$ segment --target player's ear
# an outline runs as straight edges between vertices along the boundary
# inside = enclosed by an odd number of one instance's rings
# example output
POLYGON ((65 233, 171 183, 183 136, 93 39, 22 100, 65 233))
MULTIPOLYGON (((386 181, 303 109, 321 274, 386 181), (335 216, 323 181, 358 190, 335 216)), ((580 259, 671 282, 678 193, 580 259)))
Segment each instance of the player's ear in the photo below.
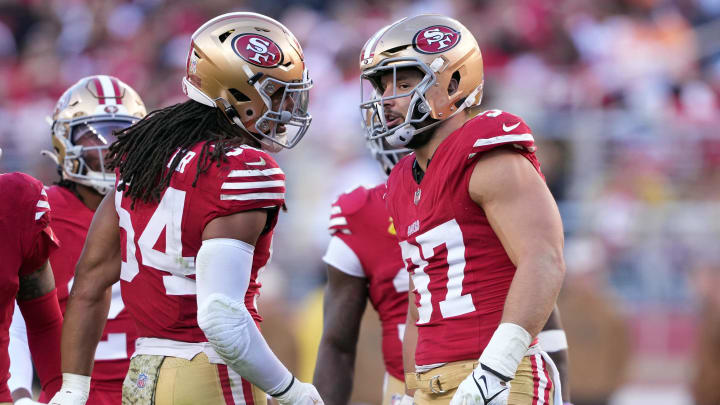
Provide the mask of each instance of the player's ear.
POLYGON ((459 86, 460 79, 460 75, 459 72, 454 72, 449 82, 448 87, 448 95, 450 95, 454 94, 457 90, 459 86))

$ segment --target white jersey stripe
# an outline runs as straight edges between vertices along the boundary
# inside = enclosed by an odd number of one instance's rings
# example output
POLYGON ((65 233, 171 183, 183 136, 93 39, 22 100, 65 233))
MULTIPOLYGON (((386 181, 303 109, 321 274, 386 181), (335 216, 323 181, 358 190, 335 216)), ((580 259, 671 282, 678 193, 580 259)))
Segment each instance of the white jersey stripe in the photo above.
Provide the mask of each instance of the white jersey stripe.
POLYGON ((271 169, 259 170, 233 170, 229 173, 228 177, 244 177, 263 176, 267 176, 279 174, 284 174, 281 168, 272 168, 271 169))
POLYGON ((473 147, 477 147, 504 143, 517 142, 530 141, 534 141, 532 134, 528 133, 524 134, 519 134, 503 135, 491 138, 483 139, 479 139, 474 143, 473 147))
POLYGON ((35 215, 35 220, 39 220, 47 211, 44 211, 40 212, 36 212, 35 215))
POLYGON ((39 200, 36 206, 42 208, 46 208, 50 209, 50 206, 48 201, 43 200, 39 200))
POLYGON ((331 227, 334 226, 343 225, 347 225, 347 221, 345 217, 338 217, 334 218, 331 218, 329 222, 329 226, 331 227))
POLYGON ((111 81, 109 77, 104 75, 99 75, 98 78, 101 84, 106 104, 113 105, 117 105, 116 99, 116 95, 111 81))
POLYGON ((41 195, 47 197, 47 194, 44 187, 41 191, 41 195))
POLYGON ((283 199, 284 199, 284 193, 250 193, 246 194, 240 194, 236 195, 222 194, 220 195, 221 200, 238 200, 242 201, 253 200, 283 199))
POLYGON ((250 182, 228 183, 223 183, 220 189, 234 189, 238 190, 243 189, 251 189, 255 188, 259 189, 264 188, 280 187, 284 187, 285 183, 283 180, 276 180, 272 181, 250 182))
POLYGON ((332 205, 330 214, 333 215, 341 214, 342 212, 342 210, 340 206, 333 206, 332 205))

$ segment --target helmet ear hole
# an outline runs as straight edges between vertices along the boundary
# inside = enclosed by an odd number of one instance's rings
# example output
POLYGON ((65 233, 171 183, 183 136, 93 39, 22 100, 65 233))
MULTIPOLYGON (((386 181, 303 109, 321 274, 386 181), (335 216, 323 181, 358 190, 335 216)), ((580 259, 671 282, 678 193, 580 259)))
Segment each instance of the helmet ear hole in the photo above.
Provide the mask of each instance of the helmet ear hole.
POLYGON ((234 30, 230 30, 225 32, 220 35, 219 35, 218 39, 219 39, 221 43, 224 43, 227 38, 234 30))
POLYGON ((452 74, 450 82, 448 84, 448 95, 453 95, 460 87, 460 83, 461 77, 459 71, 456 71, 452 74))
POLYGON ((251 101, 249 97, 240 91, 234 88, 232 88, 228 90, 238 102, 244 102, 251 101))

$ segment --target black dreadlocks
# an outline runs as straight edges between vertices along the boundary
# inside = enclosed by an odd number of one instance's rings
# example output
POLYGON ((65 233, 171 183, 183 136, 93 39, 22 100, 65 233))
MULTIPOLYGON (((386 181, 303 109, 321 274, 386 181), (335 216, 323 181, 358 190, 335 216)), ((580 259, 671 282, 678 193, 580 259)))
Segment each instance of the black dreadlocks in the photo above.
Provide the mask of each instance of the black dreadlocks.
POLYGON ((196 185, 199 175, 206 171, 215 161, 218 167, 227 160, 225 154, 229 149, 247 143, 259 148, 259 142, 232 124, 221 110, 190 100, 161 109, 153 111, 137 123, 116 133, 117 141, 110 146, 107 158, 108 169, 118 169, 120 180, 117 190, 122 191, 132 199, 133 206, 138 199, 144 202, 158 201, 169 184, 172 175, 185 153, 177 153, 169 168, 165 168, 170 158, 178 149, 186 150, 199 142, 205 142, 200 153, 196 174, 192 186, 196 185))

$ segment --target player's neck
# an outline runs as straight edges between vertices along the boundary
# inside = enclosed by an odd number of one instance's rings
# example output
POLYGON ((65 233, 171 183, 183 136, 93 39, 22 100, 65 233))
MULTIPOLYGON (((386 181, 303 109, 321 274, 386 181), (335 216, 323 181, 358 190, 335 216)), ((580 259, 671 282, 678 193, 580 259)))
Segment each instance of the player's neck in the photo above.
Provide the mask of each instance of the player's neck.
POLYGON ((419 148, 415 149, 415 157, 420 167, 423 171, 427 171, 428 162, 433 156, 436 150, 443 141, 451 134, 458 129, 463 126, 470 117, 463 112, 452 117, 440 124, 434 129, 434 133, 428 143, 419 148))
POLYGON ((95 211, 101 202, 104 196, 98 193, 93 189, 89 187, 79 184, 77 184, 76 190, 77 194, 81 197, 81 200, 85 206, 89 208, 90 210, 95 211))

